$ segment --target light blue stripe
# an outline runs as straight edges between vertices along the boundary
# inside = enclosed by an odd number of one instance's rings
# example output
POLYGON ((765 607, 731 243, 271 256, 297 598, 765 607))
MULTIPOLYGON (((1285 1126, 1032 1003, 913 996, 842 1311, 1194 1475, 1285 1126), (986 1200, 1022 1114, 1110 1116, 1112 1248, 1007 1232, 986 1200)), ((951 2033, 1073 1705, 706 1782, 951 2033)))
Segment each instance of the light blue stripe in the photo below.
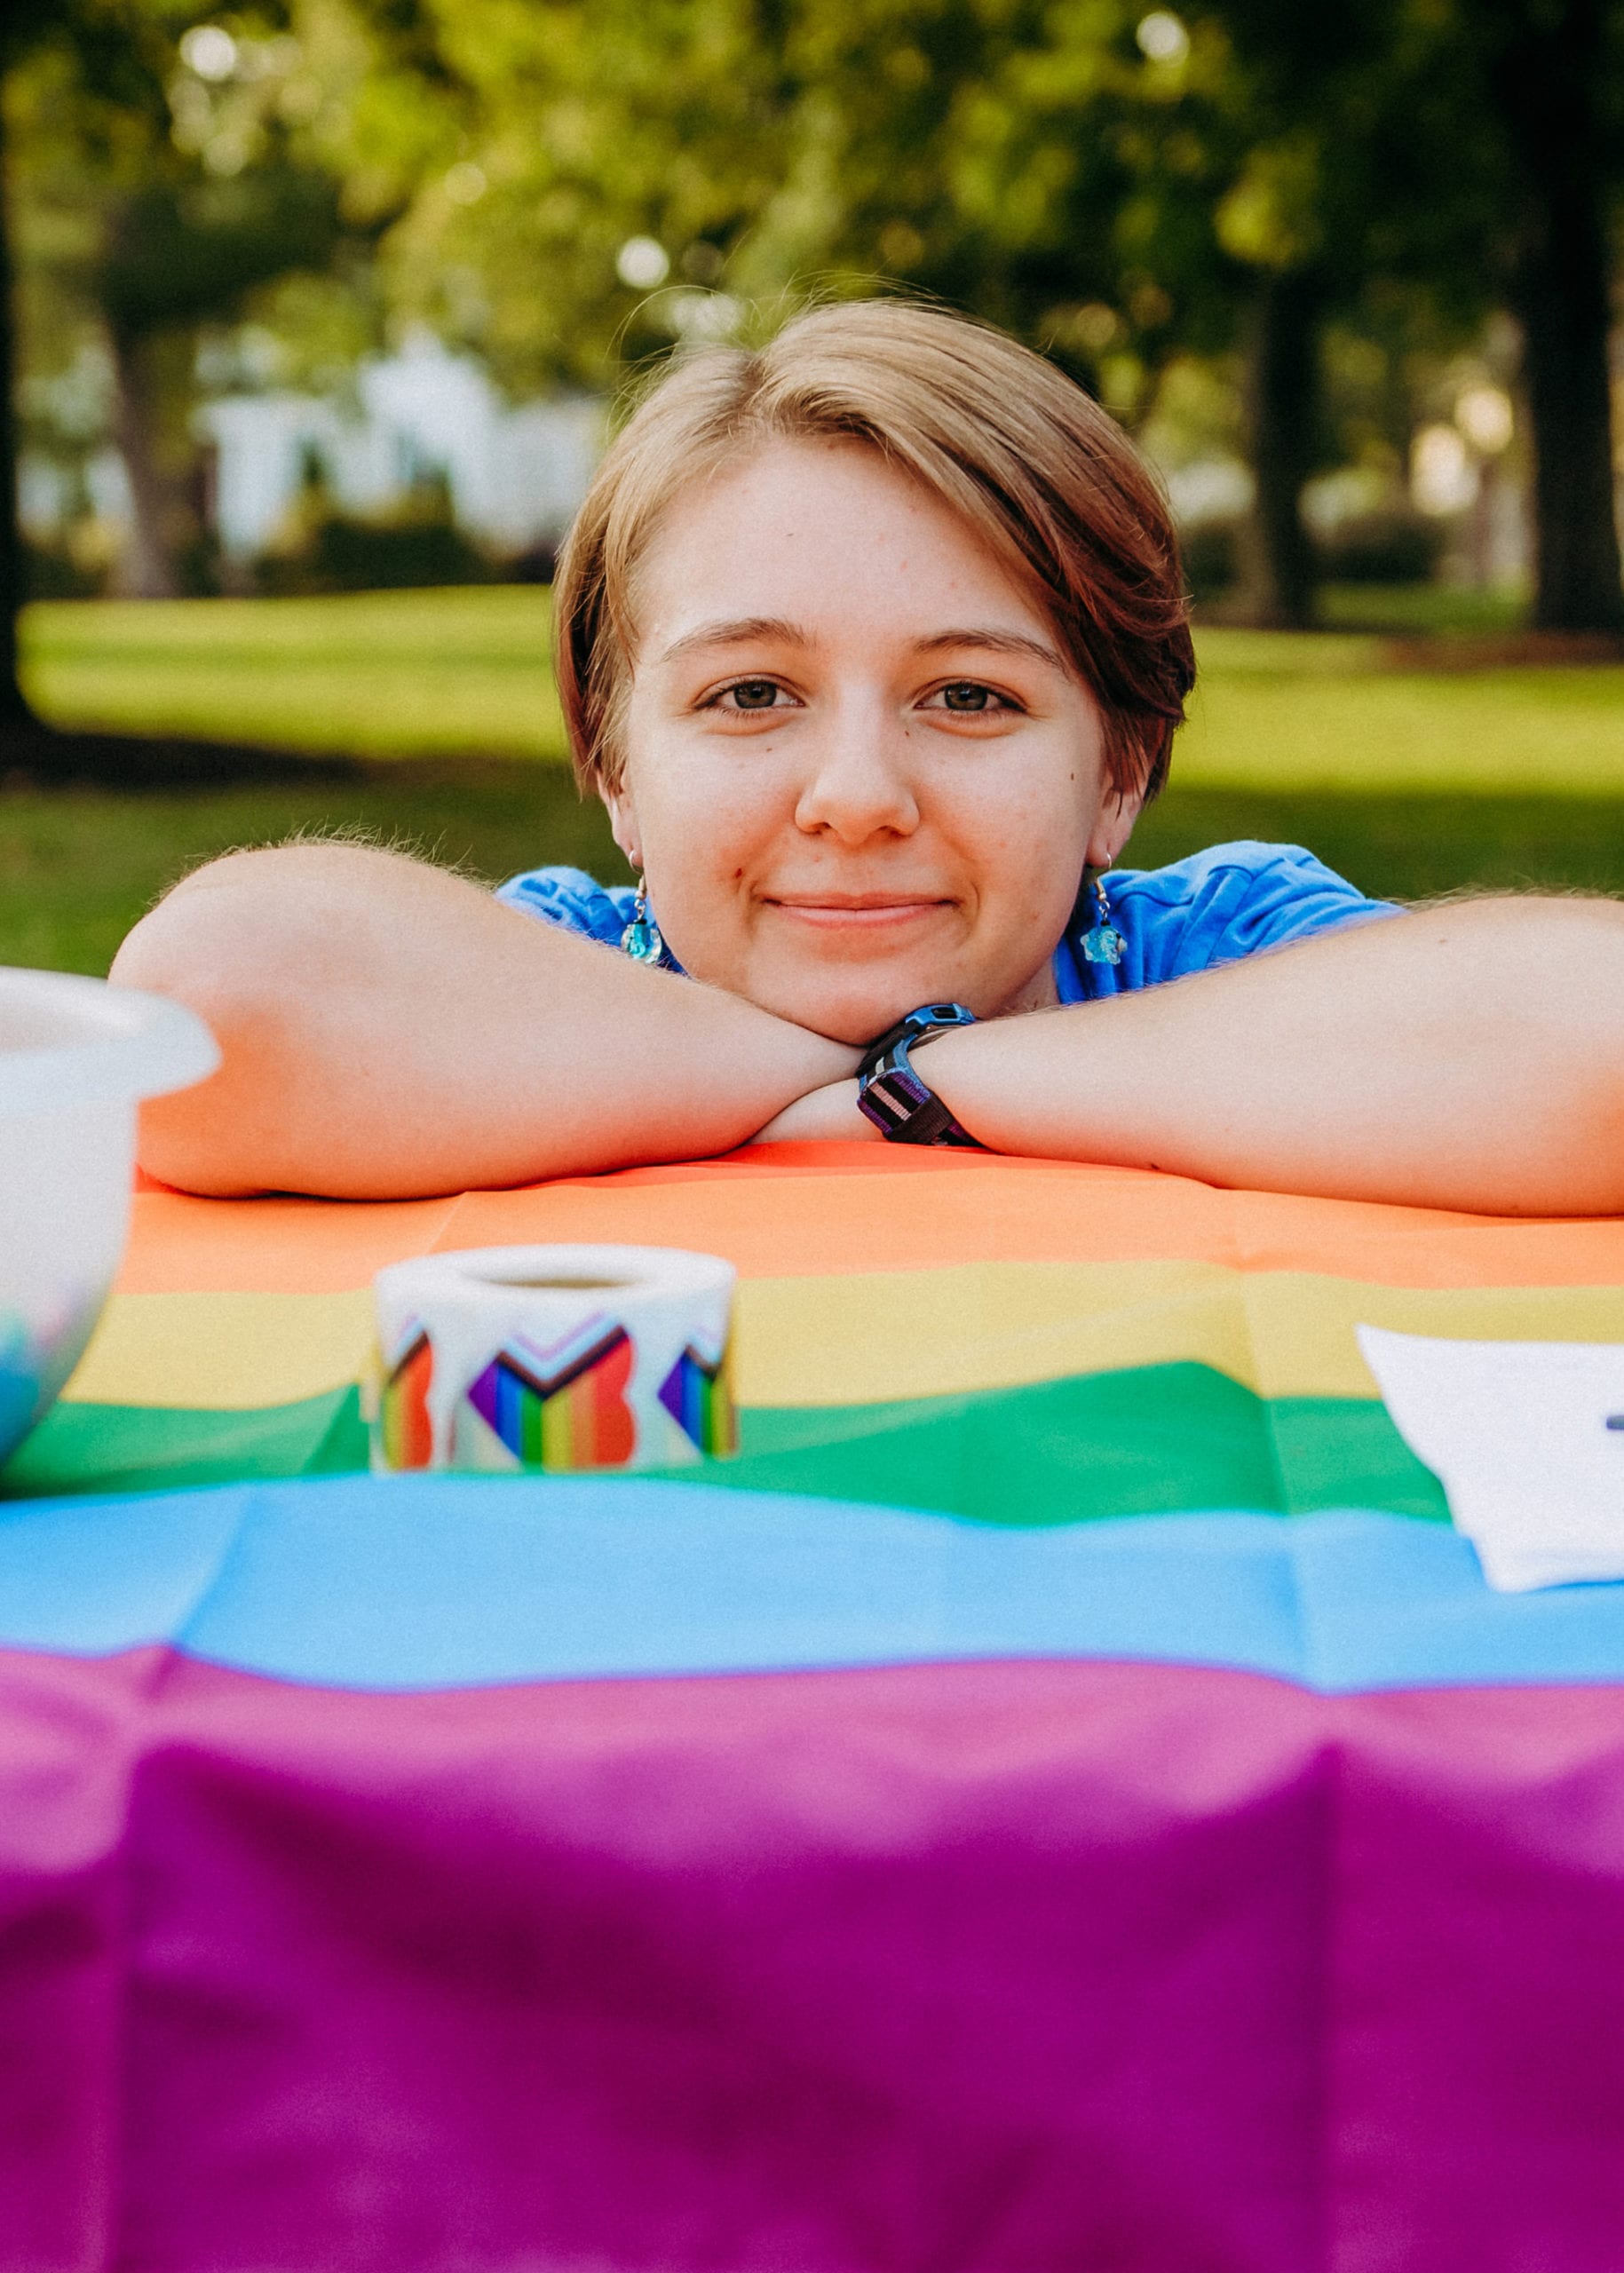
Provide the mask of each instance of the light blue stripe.
POLYGON ((136 1498, 17 1502, 0 1509, 0 1643, 80 1655, 167 1641, 215 1663, 289 1679, 370 1690, 452 1687, 519 1680, 844 1667, 1005 1658, 1108 1658, 1252 1670, 1327 1691, 1477 1683, 1624 1681, 1624 1586, 1565 1588, 1518 1597, 1491 1593, 1469 1545, 1444 1527, 1357 1509, 1291 1519, 1256 1514, 1160 1516, 1015 1532, 872 1506, 656 1483, 342 1477, 136 1498))

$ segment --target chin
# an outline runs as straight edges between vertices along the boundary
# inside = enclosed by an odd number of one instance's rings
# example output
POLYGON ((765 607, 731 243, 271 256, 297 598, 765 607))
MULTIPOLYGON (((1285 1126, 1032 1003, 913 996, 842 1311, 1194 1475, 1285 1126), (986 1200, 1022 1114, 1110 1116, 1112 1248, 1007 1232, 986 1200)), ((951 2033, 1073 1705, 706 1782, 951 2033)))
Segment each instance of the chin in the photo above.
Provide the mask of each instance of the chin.
POLYGON ((848 1046, 865 1046, 923 1003, 960 998, 942 985, 916 980, 899 985, 877 971, 860 978, 855 973, 836 980, 828 976, 756 994, 754 1000, 775 1015, 848 1046))

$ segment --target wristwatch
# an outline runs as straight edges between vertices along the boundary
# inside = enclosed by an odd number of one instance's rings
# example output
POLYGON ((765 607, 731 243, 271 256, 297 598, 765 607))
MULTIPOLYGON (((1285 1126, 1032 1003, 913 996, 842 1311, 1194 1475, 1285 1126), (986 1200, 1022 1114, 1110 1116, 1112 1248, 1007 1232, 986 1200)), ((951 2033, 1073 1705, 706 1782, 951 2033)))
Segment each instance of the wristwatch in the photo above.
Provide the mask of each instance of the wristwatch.
POLYGON ((959 1124, 948 1107, 922 1078, 911 1062, 910 1052, 945 1032, 975 1023, 973 1013, 961 1004, 947 1002, 917 1008, 868 1046, 859 1066, 859 1107, 888 1141, 903 1144, 986 1149, 959 1124))

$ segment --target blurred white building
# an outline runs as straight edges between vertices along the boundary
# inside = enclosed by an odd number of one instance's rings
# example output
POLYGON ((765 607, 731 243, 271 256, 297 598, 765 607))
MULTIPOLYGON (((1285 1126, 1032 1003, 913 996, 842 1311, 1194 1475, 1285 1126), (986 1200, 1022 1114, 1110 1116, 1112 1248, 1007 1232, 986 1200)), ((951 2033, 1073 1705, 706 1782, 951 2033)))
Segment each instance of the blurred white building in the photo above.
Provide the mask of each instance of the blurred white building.
POLYGON ((297 495, 313 461, 337 504, 358 514, 384 510, 428 477, 444 477, 458 527, 500 554, 559 538, 585 493, 602 446, 605 405, 597 398, 578 397, 509 407, 476 357, 453 352, 426 330, 414 335, 396 354, 368 360, 356 373, 358 408, 289 392, 222 395, 199 410, 197 426, 214 446, 212 515, 222 550, 228 558, 245 561, 265 550, 297 495))

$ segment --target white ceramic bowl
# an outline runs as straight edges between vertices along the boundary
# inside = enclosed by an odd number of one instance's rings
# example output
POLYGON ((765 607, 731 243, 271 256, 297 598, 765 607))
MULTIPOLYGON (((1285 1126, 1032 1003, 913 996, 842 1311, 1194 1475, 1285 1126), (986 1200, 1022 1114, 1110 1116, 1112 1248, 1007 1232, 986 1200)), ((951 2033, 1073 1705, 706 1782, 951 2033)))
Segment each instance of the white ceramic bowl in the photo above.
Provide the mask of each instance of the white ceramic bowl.
POLYGON ((167 1000, 84 978, 0 967, 0 1462, 4 1461, 51 1405, 85 1347, 122 1257, 128 1228, 139 1100, 189 1086, 215 1070, 219 1053, 206 1026, 194 1014, 167 1000))

